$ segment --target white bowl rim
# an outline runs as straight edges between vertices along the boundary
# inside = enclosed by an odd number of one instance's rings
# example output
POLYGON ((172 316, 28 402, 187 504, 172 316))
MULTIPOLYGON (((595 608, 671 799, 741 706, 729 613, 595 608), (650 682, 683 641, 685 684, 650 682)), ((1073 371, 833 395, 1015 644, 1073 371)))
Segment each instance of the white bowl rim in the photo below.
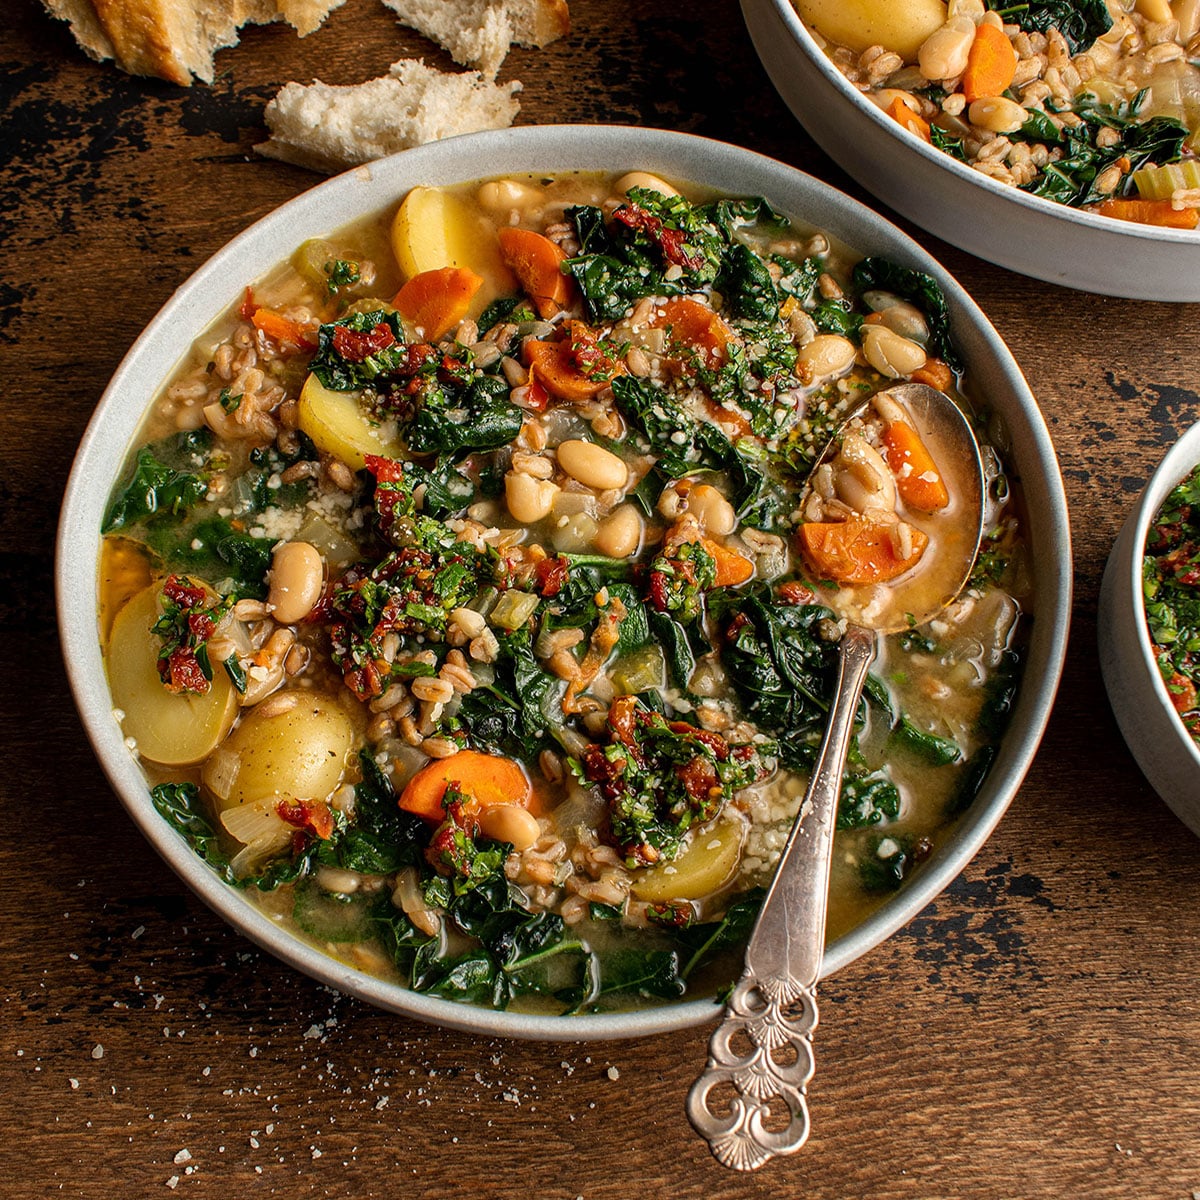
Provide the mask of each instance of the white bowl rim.
POLYGON ((1132 554, 1121 583, 1132 600, 1132 610, 1137 626, 1137 641, 1139 656, 1146 672, 1152 679, 1154 690, 1164 708, 1172 714, 1179 746, 1192 760, 1200 780, 1200 746, 1187 732, 1176 712, 1151 647, 1142 578, 1143 560, 1148 534, 1168 494, 1185 479, 1200 462, 1200 421, 1184 432, 1163 458, 1150 477, 1137 502, 1131 534, 1132 554))
POLYGON ((1019 188, 1003 184, 971 168, 945 152, 937 149, 901 126, 850 84, 817 43, 790 0, 765 0, 776 10, 795 40, 831 84, 875 123, 913 151, 963 179, 1028 210, 1091 229, 1098 229, 1110 234, 1119 234, 1133 239, 1190 245, 1200 241, 1200 226, 1193 230, 1175 229, 1106 217, 1034 195, 1019 188))
MULTIPOLYGON (((938 279, 956 321, 984 344, 994 367, 1017 398, 1028 427, 1028 459, 1022 466, 1025 477, 1036 476, 1047 490, 1046 533, 1070 564, 1070 534, 1062 478, 1048 430, 1021 371, 1000 337, 962 287, 917 243, 872 210, 788 164, 727 144, 687 134, 618 125, 560 125, 524 127, 447 139, 383 159, 326 181, 277 207, 225 244, 182 284, 136 339, 111 379, 78 448, 60 513, 55 572, 60 639, 71 689, 86 733, 116 794, 153 848, 198 896, 241 934, 310 977, 390 1011, 469 1033, 563 1042, 635 1037, 683 1029, 715 1018, 720 1010, 711 998, 666 1003, 631 1011, 566 1018, 486 1009, 422 994, 349 968, 280 928, 210 870, 153 808, 141 769, 124 749, 104 683, 96 697, 96 679, 104 680, 94 606, 78 620, 80 581, 72 575, 73 553, 100 536, 88 526, 88 473, 102 472, 104 497, 90 500, 93 509, 106 503, 115 475, 99 466, 113 457, 105 452, 106 414, 180 314, 222 281, 222 271, 259 243, 286 212, 299 222, 368 186, 378 189, 355 210, 362 215, 385 207, 384 185, 393 203, 423 168, 446 183, 487 177, 470 163, 492 152, 522 156, 511 170, 610 170, 626 156, 642 166, 692 180, 689 164, 701 158, 708 183, 728 192, 805 192, 834 211, 809 218, 841 227, 862 222, 891 255, 915 263, 938 279), (754 178, 754 187, 713 182, 736 171, 754 178)), ((1045 729, 1064 665, 1072 585, 1070 569, 1039 579, 1033 635, 1016 703, 1024 728, 1007 731, 982 793, 958 819, 952 833, 916 876, 860 925, 828 946, 822 977, 858 958, 905 924, 946 888, 990 835, 1022 783, 1045 729), (1032 679, 1033 645, 1041 646, 1045 670, 1032 679)), ((140 413, 179 362, 180 355, 156 372, 140 413)), ((211 319, 228 307, 242 287, 235 282, 211 319)), ((351 217, 326 222, 327 231, 351 217)), ((856 245, 858 253, 882 252, 856 245)))

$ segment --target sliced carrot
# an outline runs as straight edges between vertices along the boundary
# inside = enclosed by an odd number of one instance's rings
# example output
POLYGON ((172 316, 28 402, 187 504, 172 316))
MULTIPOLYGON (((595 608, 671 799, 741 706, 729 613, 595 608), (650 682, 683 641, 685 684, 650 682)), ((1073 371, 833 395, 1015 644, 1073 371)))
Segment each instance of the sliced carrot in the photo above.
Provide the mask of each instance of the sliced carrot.
POLYGON ((939 358, 933 357, 928 357, 925 364, 910 374, 909 379, 914 382, 924 383, 942 392, 947 392, 953 384, 953 373, 947 364, 939 358))
POLYGON ((911 526, 912 548, 907 558, 900 557, 890 524, 854 516, 842 522, 826 523, 811 522, 801 526, 799 532, 801 547, 810 567, 818 578, 849 584, 870 584, 890 581, 912 567, 921 557, 928 543, 927 535, 911 526))
POLYGON ((255 327, 279 344, 290 344, 304 351, 312 351, 317 349, 317 341, 300 323, 272 310, 260 307, 254 311, 251 320, 255 327))
POLYGON ((968 55, 967 66, 962 77, 961 90, 968 104, 984 97, 998 97, 1011 85, 1016 71, 1017 54, 1007 34, 1000 28, 994 25, 983 23, 978 25, 968 55))
POLYGON ((703 304, 686 298, 672 298, 655 313, 655 324, 669 329, 672 340, 703 352, 706 367, 719 366, 726 359, 726 347, 733 337, 733 331, 718 314, 703 304))
POLYGON ((534 304, 543 319, 548 319, 569 305, 574 295, 573 281, 561 272, 561 263, 568 257, 559 246, 545 237, 532 231, 506 226, 500 230, 498 235, 502 257, 534 304))
POLYGON ((421 272, 407 281, 393 299, 393 306, 413 325, 421 329, 426 342, 436 342, 463 320, 475 295, 483 284, 483 278, 468 268, 447 267, 421 272))
POLYGON ((519 764, 511 759, 470 750, 463 750, 446 758, 435 760, 416 773, 403 790, 399 800, 400 809, 439 823, 446 817, 442 799, 451 782, 470 799, 469 810, 474 811, 504 804, 528 807, 532 796, 530 782, 519 764))
POLYGON ((929 124, 916 112, 907 105, 900 97, 895 97, 886 112, 903 127, 927 143, 931 143, 932 137, 929 124))
POLYGON ((1192 208, 1178 210, 1173 208, 1170 199, 1161 201, 1115 198, 1104 201, 1089 210, 1098 214, 1121 220, 1177 229, 1195 229, 1200 221, 1200 210, 1192 208))
POLYGON ((751 560, 732 548, 709 538, 701 538, 700 542, 705 551, 714 559, 716 568, 715 586, 722 587, 735 586, 747 582, 754 574, 754 566, 751 560))
POLYGON ((949 494, 940 471, 917 431, 904 421, 892 421, 883 435, 888 465, 896 479, 897 490, 907 505, 923 512, 932 512, 946 507, 949 502, 949 494))
POLYGON ((550 396, 570 402, 590 400, 609 385, 614 377, 627 371, 624 362, 612 356, 592 329, 581 321, 569 321, 566 328, 566 337, 554 342, 526 340, 523 350, 526 363, 530 368, 531 378, 542 385, 550 396))

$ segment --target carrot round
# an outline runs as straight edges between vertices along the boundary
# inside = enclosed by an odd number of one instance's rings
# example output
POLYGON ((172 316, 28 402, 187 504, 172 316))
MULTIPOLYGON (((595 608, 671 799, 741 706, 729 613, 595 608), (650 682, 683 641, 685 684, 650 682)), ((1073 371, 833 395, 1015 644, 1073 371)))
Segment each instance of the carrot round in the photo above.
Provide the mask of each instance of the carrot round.
POLYGON ((529 780, 518 763, 511 759, 471 750, 463 750, 447 758, 435 760, 416 773, 404 789, 398 802, 403 810, 439 823, 445 818, 443 798, 448 786, 452 783, 471 800, 469 807, 474 812, 497 805, 507 804, 528 807, 532 794, 529 780))
POLYGON ((566 337, 554 342, 527 340, 524 345, 525 362, 530 368, 531 380, 541 384, 549 395, 570 402, 590 400, 610 384, 614 377, 625 372, 625 363, 600 343, 595 333, 584 322, 572 321, 567 323, 566 337))
POLYGON ((939 391, 947 392, 953 384, 953 373, 947 364, 939 358, 933 357, 928 357, 925 364, 910 374, 909 379, 913 382, 925 383, 939 391))
POLYGON ((657 311, 655 323, 669 329, 672 340, 702 351, 706 366, 719 366, 725 359, 727 346, 733 335, 729 327, 716 312, 701 303, 685 298, 672 298, 657 311))
POLYGON ((502 257, 534 304, 543 319, 548 319, 569 305, 572 295, 572 280, 561 272, 561 263, 568 257, 559 246, 545 237, 532 231, 513 227, 504 227, 498 233, 502 257))
POLYGON ((426 341, 436 342, 463 320, 475 295, 483 284, 483 278, 470 269, 458 267, 447 267, 420 272, 407 281, 393 299, 393 305, 409 323, 421 329, 426 341))
POLYGON ((919 560, 928 543, 928 537, 918 529, 911 527, 912 548, 907 557, 900 557, 890 524, 869 521, 860 517, 852 517, 842 522, 822 523, 814 522, 801 525, 799 532, 801 547, 809 566, 819 578, 850 584, 869 584, 886 582, 902 574, 919 560))
POLYGON ((1200 209, 1174 209, 1169 200, 1154 201, 1114 198, 1101 202, 1090 210, 1096 213, 1120 220, 1130 221, 1163 227, 1183 229, 1195 229, 1200 222, 1200 209))
POLYGON ((888 426, 883 437, 888 465, 896 479, 897 490, 907 505, 923 512, 932 512, 946 507, 949 502, 949 494, 941 474, 932 456, 917 432, 904 421, 893 421, 888 426))
POLYGON ((317 341, 300 323, 270 309, 259 307, 254 312, 251 318, 253 325, 277 343, 293 345, 302 350, 312 351, 317 348, 317 341))
POLYGON ((917 136, 927 143, 931 143, 932 137, 929 124, 916 112, 905 103, 900 97, 895 97, 886 112, 904 128, 917 136))
POLYGON ((754 565, 750 560, 736 550, 711 539, 701 537, 700 542, 704 549, 715 561, 716 574, 714 584, 719 587, 735 586, 747 582, 754 574, 754 565))
POLYGON ((962 77, 961 90, 967 102, 971 103, 980 98, 1000 96, 1013 82, 1017 61, 1017 54, 1007 34, 995 25, 985 23, 978 25, 968 55, 967 66, 962 77))

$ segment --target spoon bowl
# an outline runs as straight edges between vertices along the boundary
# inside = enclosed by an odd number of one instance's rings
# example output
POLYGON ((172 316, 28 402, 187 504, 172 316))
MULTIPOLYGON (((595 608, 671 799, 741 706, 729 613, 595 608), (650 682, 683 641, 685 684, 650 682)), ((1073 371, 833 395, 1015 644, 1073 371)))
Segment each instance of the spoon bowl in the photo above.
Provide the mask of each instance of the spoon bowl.
MULTIPOLYGON (((823 956, 830 864, 841 783, 854 721, 879 634, 917 627, 928 622, 960 594, 970 577, 983 533, 984 472, 979 448, 966 415, 951 398, 923 384, 909 383, 879 392, 845 419, 815 462, 801 497, 801 512, 807 514, 811 492, 828 484, 820 472, 835 466, 847 439, 864 431, 872 409, 887 423, 907 416, 938 469, 954 481, 946 504, 933 513, 909 513, 899 488, 890 516, 931 527, 928 544, 916 563, 886 582, 841 586, 824 600, 848 621, 839 643, 839 670, 835 696, 807 790, 747 946, 744 971, 729 998, 722 1021, 710 1039, 707 1066, 688 1094, 688 1118, 722 1164, 735 1170, 753 1171, 774 1157, 799 1151, 811 1131, 805 1090, 814 1072, 812 1038, 819 1018, 815 993, 823 956), (734 1090, 723 1110, 712 1103, 714 1090, 734 1090), (783 1128, 770 1107, 777 1097, 788 1117, 783 1128)), ((846 506, 827 485, 832 505, 846 506)), ((819 589, 827 582, 811 579, 819 589)))

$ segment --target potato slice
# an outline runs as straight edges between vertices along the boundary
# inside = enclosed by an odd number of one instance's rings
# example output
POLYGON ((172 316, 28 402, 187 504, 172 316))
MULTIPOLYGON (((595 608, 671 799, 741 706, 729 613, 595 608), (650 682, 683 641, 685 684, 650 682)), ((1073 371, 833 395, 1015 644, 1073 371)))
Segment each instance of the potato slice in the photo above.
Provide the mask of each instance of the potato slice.
POLYGON ((492 299, 518 291, 517 282, 501 258, 495 227, 485 216, 473 210, 457 196, 436 188, 418 187, 410 191, 397 212, 392 225, 392 246, 398 264, 407 280, 424 271, 453 267, 469 268, 482 276, 484 281, 468 309, 468 316, 477 316, 492 299))
POLYGON ((222 666, 215 664, 210 689, 204 694, 173 694, 165 688, 156 669, 162 643, 150 630, 161 614, 158 600, 162 585, 158 581, 135 595, 118 613, 112 625, 107 658, 108 675, 114 707, 122 713, 121 724, 125 736, 134 739, 139 753, 146 759, 172 767, 199 762, 207 757, 228 733, 238 709, 238 696, 222 666))
POLYGON ((326 388, 314 374, 309 374, 302 389, 298 407, 299 425, 319 449, 334 456, 355 471, 363 469, 367 453, 396 459, 402 455, 404 446, 394 421, 377 422, 368 414, 357 392, 339 392, 326 388))
POLYGON ((697 830, 690 844, 676 860, 650 869, 638 876, 631 890, 636 899, 655 903, 677 900, 696 900, 715 893, 732 881, 740 861, 746 830, 745 821, 729 817, 718 821, 710 828, 697 830))
POLYGON ((947 20, 947 7, 943 0, 796 0, 796 7, 802 19, 828 40, 859 53, 876 44, 898 54, 908 63, 915 62, 919 48, 926 38, 947 20))
POLYGON ((269 708, 251 710, 213 758, 205 763, 201 777, 206 788, 214 795, 220 810, 273 797, 326 800, 341 783, 353 741, 353 727, 348 714, 329 699, 309 692, 278 692, 271 700, 269 708))

